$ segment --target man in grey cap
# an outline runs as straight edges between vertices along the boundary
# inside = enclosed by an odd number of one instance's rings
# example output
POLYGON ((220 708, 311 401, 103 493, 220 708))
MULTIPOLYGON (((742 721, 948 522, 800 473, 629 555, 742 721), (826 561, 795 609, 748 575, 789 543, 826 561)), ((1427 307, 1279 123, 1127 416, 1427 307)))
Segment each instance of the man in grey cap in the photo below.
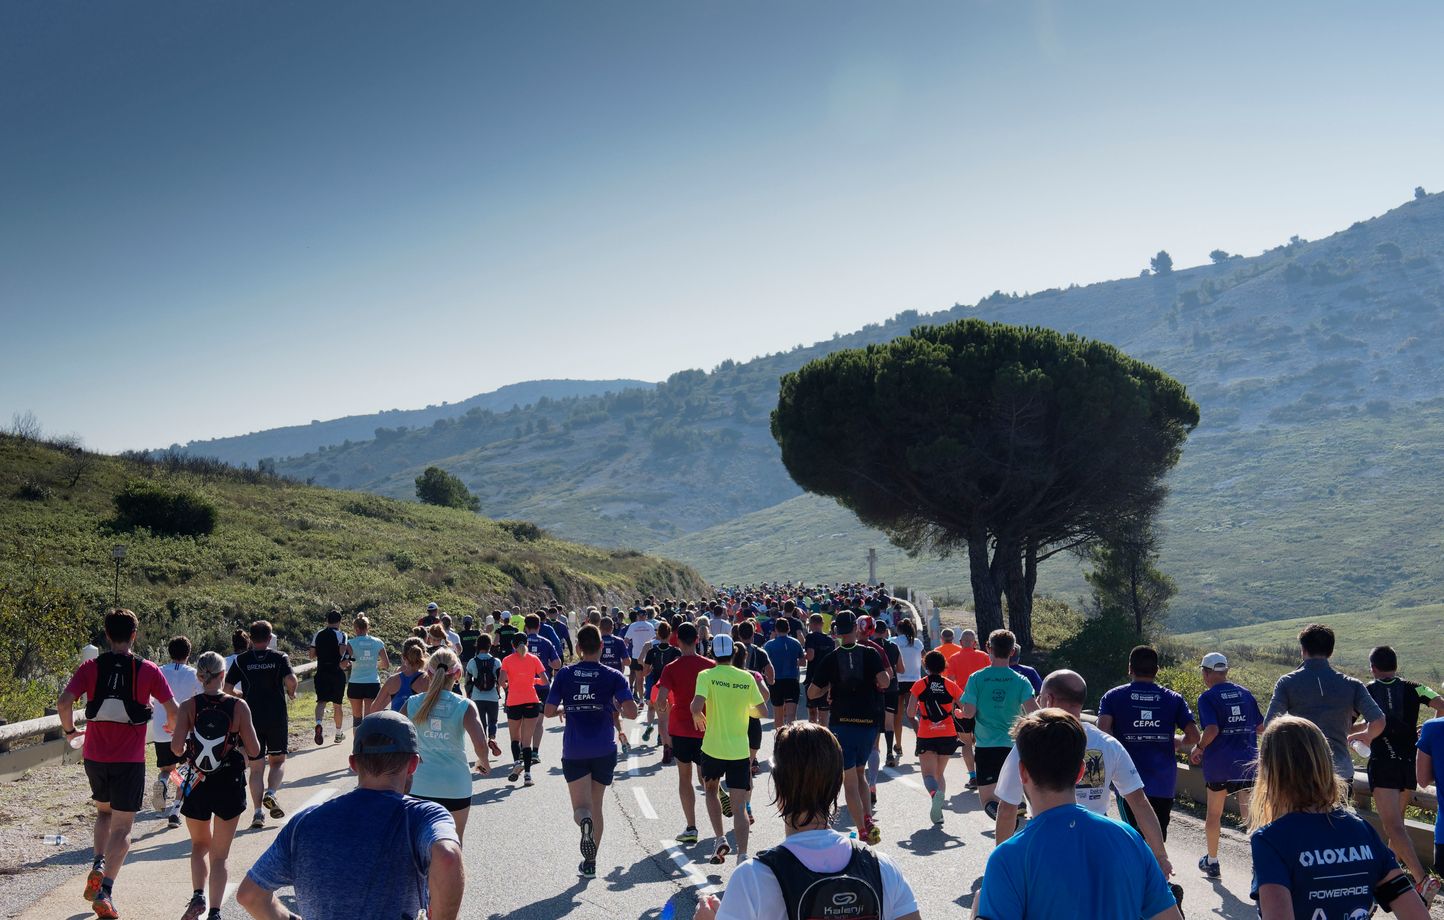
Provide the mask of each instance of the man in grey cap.
POLYGON ((281 903, 274 892, 288 885, 294 888, 297 908, 305 920, 350 920, 357 917, 415 917, 424 908, 430 920, 453 920, 457 915, 466 883, 461 851, 453 819, 441 805, 404 795, 419 761, 417 736, 412 721, 391 710, 368 714, 355 730, 350 763, 358 778, 357 789, 300 812, 289 821, 249 872, 237 891, 237 902, 254 917, 282 920, 295 917, 281 903), (365 884, 337 884, 343 879, 362 879, 365 884))

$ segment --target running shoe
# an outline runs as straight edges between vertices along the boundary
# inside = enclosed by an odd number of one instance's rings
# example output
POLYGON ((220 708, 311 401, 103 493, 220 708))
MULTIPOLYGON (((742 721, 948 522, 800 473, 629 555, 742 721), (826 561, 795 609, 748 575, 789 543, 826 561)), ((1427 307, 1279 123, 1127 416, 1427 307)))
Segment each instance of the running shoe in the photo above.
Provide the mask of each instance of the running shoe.
POLYGON ((727 790, 723 787, 719 785, 718 790, 718 795, 723 816, 729 818, 733 817, 733 812, 731 800, 727 790))
POLYGON ((895 744, 893 748, 893 752, 897 757, 901 757, 903 754, 903 748, 901 744, 895 744))
POLYGON ((93 868, 87 877, 84 888, 83 897, 85 901, 90 902, 94 901, 99 894, 101 889, 103 878, 103 871, 97 868, 93 868))
POLYGON ((580 877, 588 879, 596 878, 596 864, 594 860, 583 860, 579 865, 578 869, 580 877))
POLYGON ((190 900, 180 920, 199 920, 206 912, 207 905, 204 896, 200 894, 194 894, 190 900))
POLYGON ((524 772, 522 784, 525 787, 530 787, 534 786, 534 781, 530 772, 524 772))
POLYGON ((593 834, 594 827, 592 818, 587 817, 580 823, 580 842, 579 847, 581 855, 586 862, 593 862, 597 854, 597 846, 593 834))
POLYGON ((164 811, 166 806, 168 781, 164 773, 157 775, 152 787, 152 798, 151 802, 153 810, 159 812, 164 811))
POLYGON ((932 799, 930 814, 931 819, 934 824, 940 824, 944 823, 943 811, 944 807, 943 797, 939 792, 934 792, 931 797, 932 799))
POLYGON ((625 736, 619 738, 619 743, 620 751, 623 756, 629 754, 631 747, 625 736))
POLYGON ((976 776, 976 773, 970 773, 965 784, 965 789, 971 790, 975 790, 978 788, 978 784, 976 776))
POLYGON ((508 782, 514 783, 518 781, 522 773, 522 766, 520 763, 516 763, 508 776, 508 782))
POLYGON ((645 728, 641 737, 643 742, 649 741, 654 729, 654 725, 649 724, 645 728))
POLYGON ((120 916, 114 904, 112 895, 102 890, 92 902, 91 906, 97 918, 104 920, 117 920, 120 916))
POLYGON ((1198 861, 1198 867, 1208 878, 1217 879, 1221 877, 1221 868, 1220 863, 1216 860, 1211 860, 1206 854, 1198 861))
POLYGON ((991 800, 984 807, 985 813, 990 820, 996 821, 999 810, 999 804, 997 800, 991 800))
POLYGON ((168 828, 174 829, 181 827, 181 817, 177 811, 172 811, 167 817, 168 828))
POLYGON ((317 746, 321 745, 324 741, 324 732, 322 724, 316 723, 314 731, 314 741, 317 746))
POLYGON ((269 810, 269 816, 273 819, 279 819, 285 816, 285 812, 279 805, 274 791, 267 790, 263 795, 262 800, 263 806, 269 810))
POLYGON ((1181 917, 1185 916, 1183 911, 1182 904, 1184 897, 1184 891, 1182 887, 1175 883, 1169 883, 1169 887, 1171 892, 1175 898, 1179 913, 1181 917))
POLYGON ((1430 907, 1444 885, 1438 877, 1431 874, 1426 874, 1425 878, 1414 887, 1426 908, 1430 907))
POLYGON ((345 730, 337 730, 335 734, 334 739, 335 743, 340 743, 344 741, 346 737, 345 730))
POLYGON ((674 760, 672 748, 669 746, 664 746, 661 761, 661 766, 669 766, 673 764, 674 760))
POLYGON ((250 827, 253 830, 261 829, 265 827, 265 812, 261 809, 255 809, 250 827))
POLYGON ((898 764, 897 758, 890 751, 885 759, 885 768, 895 768, 898 764))
POLYGON ((490 739, 488 746, 492 756, 499 758, 502 756, 502 750, 498 744, 494 739, 490 739))
POLYGON ((679 842, 686 844, 696 844, 700 838, 696 827, 690 826, 674 838, 679 842))

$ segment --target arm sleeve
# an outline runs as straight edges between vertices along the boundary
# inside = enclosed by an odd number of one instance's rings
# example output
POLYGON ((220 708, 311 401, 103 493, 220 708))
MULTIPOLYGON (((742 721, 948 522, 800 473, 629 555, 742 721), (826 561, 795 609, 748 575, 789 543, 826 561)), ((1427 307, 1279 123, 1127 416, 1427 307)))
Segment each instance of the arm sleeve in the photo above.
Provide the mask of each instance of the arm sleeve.
POLYGON ((279 673, 281 677, 291 676, 294 672, 288 655, 282 653, 281 657, 282 661, 279 673))
POLYGON ((174 700, 174 694, 163 674, 157 665, 146 660, 142 665, 142 669, 148 683, 150 697, 161 703, 174 700))
POLYGON ((415 815, 410 823, 412 828, 412 843, 417 865, 424 869, 429 870, 431 850, 436 843, 448 840, 459 844, 453 817, 443 807, 433 802, 424 802, 431 808, 419 809, 421 815, 415 815))
POLYGON ((976 705, 977 697, 972 680, 971 675, 967 681, 959 702, 976 705))
POLYGON ((264 890, 274 891, 294 883, 294 868, 291 863, 292 836, 298 823, 297 818, 306 813, 303 811, 284 824, 272 843, 247 873, 247 877, 264 890))
POLYGON ((81 664, 74 673, 64 689, 64 692, 75 698, 90 694, 94 687, 96 670, 95 660, 92 659, 81 664))
POLYGON ((765 699, 759 686, 759 681, 754 679, 750 692, 749 701, 752 706, 756 706, 762 704, 765 699))
POLYGON ((1130 755, 1120 742, 1111 735, 1105 739, 1104 755, 1112 785, 1119 795, 1125 796, 1143 788, 1144 784, 1130 755))
POLYGON ((1436 723, 1432 721, 1424 723, 1415 746, 1418 750, 1433 757, 1439 756, 1435 750, 1439 733, 1439 729, 1442 723, 1436 723))
POLYGON ((1250 895, 1256 899, 1259 888, 1267 884, 1277 884, 1286 887, 1291 887, 1291 878, 1287 863, 1282 856, 1259 831, 1250 836, 1250 843, 1253 860, 1254 874, 1250 895))
MULTIPOLYGON (((614 699, 618 702, 626 702, 634 699, 629 683, 624 677, 615 682, 616 689, 614 693, 614 699)), ((555 692, 555 684, 552 692, 555 692)))
MULTIPOLYGON (((770 876, 771 872, 755 860, 750 860, 738 867, 728 882, 716 915, 717 920, 751 920, 764 915, 761 889, 762 881, 759 877, 763 872, 770 876)), ((767 878, 768 886, 776 891, 776 904, 782 905, 781 891, 774 878, 767 878)))
POLYGON ((559 706, 562 702, 562 686, 563 680, 559 679, 551 682, 544 704, 550 706, 559 706))
POLYGON ((1438 698, 1440 695, 1427 685, 1420 684, 1416 689, 1418 696, 1427 704, 1428 701, 1438 698))
POLYGON ((1180 695, 1178 696, 1177 727, 1184 728, 1194 723, 1195 719, 1193 714, 1186 699, 1180 695))
POLYGON ((809 682, 813 685, 825 689, 831 686, 833 679, 833 672, 835 668, 835 653, 831 655, 826 655, 820 661, 815 658, 813 665, 809 672, 809 682))
POLYGON ((1100 715, 1115 716, 1114 707, 1114 696, 1110 690, 1101 697, 1098 713, 1100 715))
POLYGON ((1216 710, 1206 695, 1199 698, 1197 707, 1198 711, 1198 721, 1201 727, 1205 728, 1219 724, 1216 710))
POLYGON ((1287 699, 1288 687, 1288 675, 1283 675, 1276 683, 1264 720, 1266 722, 1286 713, 1288 709, 1287 699))

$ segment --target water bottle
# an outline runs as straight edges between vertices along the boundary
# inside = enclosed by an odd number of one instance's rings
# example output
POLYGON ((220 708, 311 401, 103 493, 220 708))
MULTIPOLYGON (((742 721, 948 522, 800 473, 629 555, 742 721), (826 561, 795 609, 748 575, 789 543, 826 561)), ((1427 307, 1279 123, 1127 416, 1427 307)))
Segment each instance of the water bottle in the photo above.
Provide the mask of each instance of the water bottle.
POLYGON ((58 847, 65 844, 66 838, 62 835, 57 834, 53 835, 45 835, 42 839, 44 845, 58 847))
POLYGON ((858 835, 856 830, 849 832, 849 839, 854 840, 858 839, 858 835))
POLYGON ((85 731, 80 731, 70 736, 68 742, 70 749, 78 750, 83 746, 85 731))
POLYGON ((1371 754, 1371 747, 1363 742, 1356 739, 1349 744, 1357 755, 1363 758, 1369 758, 1371 754))

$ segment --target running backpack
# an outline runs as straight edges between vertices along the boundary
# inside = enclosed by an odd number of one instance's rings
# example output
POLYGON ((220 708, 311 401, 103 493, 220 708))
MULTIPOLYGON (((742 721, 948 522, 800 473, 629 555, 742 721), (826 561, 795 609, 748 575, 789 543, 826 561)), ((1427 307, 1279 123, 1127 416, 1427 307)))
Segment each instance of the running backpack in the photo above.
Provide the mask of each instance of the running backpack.
POLYGON ((225 765, 235 747, 235 738, 231 731, 235 702, 234 698, 219 698, 213 699, 201 695, 196 697, 195 723, 187 740, 187 753, 189 762, 202 774, 211 773, 225 765))
POLYGON ((919 700, 927 721, 935 723, 942 722, 947 719, 950 713, 950 708, 944 710, 944 706, 951 703, 953 699, 947 688, 943 678, 939 676, 929 676, 926 680, 926 686, 919 700))
POLYGON ((468 668, 468 698, 473 690, 477 691, 488 692, 495 690, 497 685, 497 670, 498 664, 495 658, 488 655, 485 659, 479 656, 473 659, 468 668))
POLYGON ((773 872, 782 892, 788 920, 882 920, 882 882, 879 859, 870 849, 853 840, 851 858, 842 871, 837 873, 820 873, 811 871, 784 845, 759 852, 755 858, 773 872))
POLYGON ((138 725, 150 722, 153 714, 152 708, 135 699, 139 662, 133 655, 104 652, 97 657, 95 688, 85 707, 86 716, 89 721, 138 725))
POLYGON ((866 675, 863 665, 863 658, 865 654, 861 645, 855 645, 850 647, 839 646, 832 654, 837 657, 837 685, 845 693, 863 692, 866 675))

